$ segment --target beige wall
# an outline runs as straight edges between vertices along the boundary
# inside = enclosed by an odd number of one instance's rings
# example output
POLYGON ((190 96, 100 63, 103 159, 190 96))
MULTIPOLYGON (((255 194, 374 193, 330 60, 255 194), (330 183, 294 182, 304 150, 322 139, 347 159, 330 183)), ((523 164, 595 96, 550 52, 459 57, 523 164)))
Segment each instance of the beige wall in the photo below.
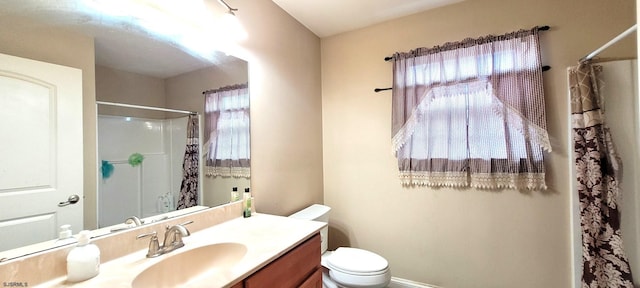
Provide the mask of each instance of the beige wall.
MULTIPOLYGON (((164 79, 139 74, 115 69, 108 67, 96 65, 96 100, 100 101, 131 104, 158 107, 166 107, 166 102, 165 83, 164 79)), ((97 106, 100 115, 107 115, 130 116, 143 118, 162 119, 166 117, 166 113, 157 111, 101 105, 97 106)))
MULTIPOLYGON (((569 172, 570 156, 566 68, 635 23, 635 1, 587 1, 523 0, 517 1, 473 0, 417 14, 352 32, 322 39, 322 90, 324 181, 324 203, 332 207, 330 228, 330 249, 340 245, 350 245, 375 251, 388 259, 394 276, 447 287, 570 287, 572 275, 569 172), (537 25, 551 25, 551 31, 542 32, 541 43, 544 64, 552 66, 551 70, 544 73, 547 119, 553 152, 546 156, 548 192, 535 192, 403 188, 397 178, 397 165, 390 147, 391 92, 374 93, 373 88, 391 87, 392 65, 382 60, 394 52, 490 34, 500 34, 537 25)), ((602 53, 604 57, 636 57, 635 37, 629 37, 602 53)))
MULTIPOLYGON (((57 30, 26 26, 19 23, 13 22, 0 25, 0 53, 82 69, 83 109, 83 136, 85 148, 83 152, 84 164, 84 211, 96 211, 96 136, 95 129, 96 125, 95 90, 95 69, 94 42, 92 38, 57 30)), ((96 223, 96 213, 85 213, 84 223, 96 223)), ((86 228, 91 229, 96 227, 85 224, 86 228)))
POLYGON ((320 39, 292 18, 270 0, 257 0, 251 1, 231 0, 227 3, 240 10, 236 13, 248 33, 248 39, 241 43, 237 56, 249 61, 249 82, 251 97, 251 120, 252 174, 251 181, 252 193, 256 199, 256 207, 258 211, 280 215, 288 215, 313 203, 323 203, 322 114, 321 84, 320 75, 320 39))
POLYGON ((96 100, 103 101, 160 107, 164 107, 166 103, 165 83, 164 79, 115 69, 99 65, 96 65, 96 100))

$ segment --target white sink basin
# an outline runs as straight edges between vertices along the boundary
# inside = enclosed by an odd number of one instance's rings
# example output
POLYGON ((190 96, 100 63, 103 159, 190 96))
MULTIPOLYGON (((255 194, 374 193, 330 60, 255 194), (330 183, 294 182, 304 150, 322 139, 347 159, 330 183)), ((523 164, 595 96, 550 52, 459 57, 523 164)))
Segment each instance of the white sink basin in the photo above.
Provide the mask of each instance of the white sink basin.
POLYGON ((177 287, 182 286, 199 287, 199 282, 206 286, 206 279, 212 277, 224 277, 244 256, 247 252, 246 246, 238 243, 218 243, 190 249, 186 249, 182 251, 179 249, 166 255, 158 256, 164 259, 146 269, 135 278, 132 283, 132 288, 145 287, 177 287))

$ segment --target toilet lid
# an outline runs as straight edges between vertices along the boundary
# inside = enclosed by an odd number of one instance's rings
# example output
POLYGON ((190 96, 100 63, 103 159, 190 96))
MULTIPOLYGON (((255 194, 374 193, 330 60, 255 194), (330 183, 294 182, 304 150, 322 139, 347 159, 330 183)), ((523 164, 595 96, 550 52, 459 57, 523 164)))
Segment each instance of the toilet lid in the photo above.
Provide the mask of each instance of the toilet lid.
POLYGON ((386 259, 372 252, 365 250, 354 248, 344 247, 340 247, 332 253, 330 257, 327 259, 327 263, 330 269, 340 270, 352 274, 367 274, 367 275, 383 273, 388 267, 388 263, 386 259))

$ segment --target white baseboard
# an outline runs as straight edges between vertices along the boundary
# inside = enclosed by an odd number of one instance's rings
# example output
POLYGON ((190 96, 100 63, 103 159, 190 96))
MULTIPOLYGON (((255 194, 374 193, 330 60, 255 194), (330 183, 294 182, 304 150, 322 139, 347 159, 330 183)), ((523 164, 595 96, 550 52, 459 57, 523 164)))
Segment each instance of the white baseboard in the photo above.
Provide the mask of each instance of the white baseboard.
POLYGON ((389 288, 441 288, 443 287, 431 285, 414 281, 409 280, 395 277, 391 277, 391 281, 389 285, 389 288))

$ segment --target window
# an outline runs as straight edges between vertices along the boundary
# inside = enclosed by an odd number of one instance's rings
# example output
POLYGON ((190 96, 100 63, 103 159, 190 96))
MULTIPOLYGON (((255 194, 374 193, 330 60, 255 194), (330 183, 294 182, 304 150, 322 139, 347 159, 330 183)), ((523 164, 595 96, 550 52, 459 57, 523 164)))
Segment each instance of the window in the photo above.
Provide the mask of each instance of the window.
POLYGON ((241 177, 250 178, 250 161, 249 96, 247 83, 225 87, 207 92, 205 98, 206 135, 208 139, 205 144, 206 176, 241 177))
POLYGON ((394 59, 393 116, 393 148, 398 160, 400 178, 405 185, 417 185, 486 188, 545 189, 543 150, 551 151, 547 134, 537 29, 532 29, 499 36, 491 36, 454 43, 450 43, 430 49, 422 48, 406 53, 395 53, 394 59))

